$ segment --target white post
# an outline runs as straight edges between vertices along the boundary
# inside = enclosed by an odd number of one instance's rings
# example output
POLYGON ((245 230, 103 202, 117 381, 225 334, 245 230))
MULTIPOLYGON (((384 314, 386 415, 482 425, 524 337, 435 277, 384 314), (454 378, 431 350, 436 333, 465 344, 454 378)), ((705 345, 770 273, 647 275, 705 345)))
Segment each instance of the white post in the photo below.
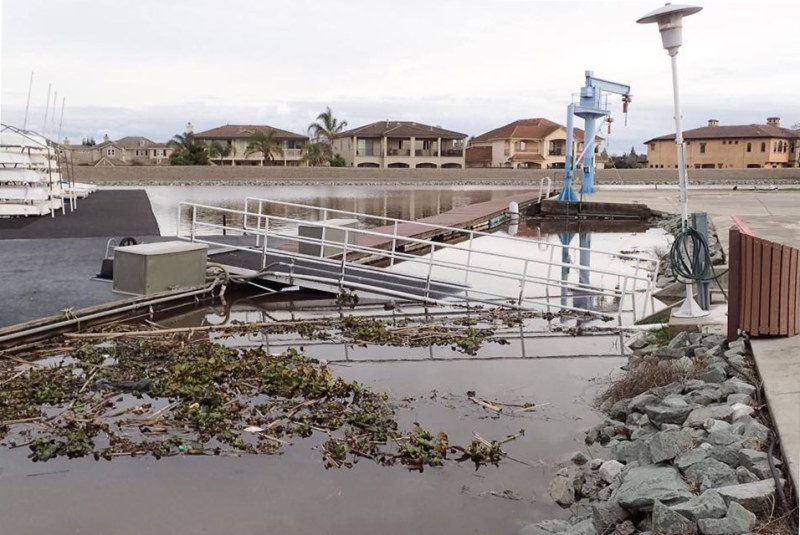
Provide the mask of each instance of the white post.
POLYGON ((51 91, 51 85, 53 84, 48 84, 48 89, 47 96, 45 113, 43 121, 42 131, 41 132, 43 136, 46 128, 47 121, 47 117, 49 112, 49 108, 51 91))
MULTIPOLYGON (((685 149, 682 132, 677 63, 677 49, 670 53, 671 60, 674 108, 674 115, 676 131, 676 146, 681 206, 682 228, 685 232, 688 227, 688 175, 685 158, 685 149)), ((693 284, 688 281, 685 285, 685 299, 679 310, 673 312, 674 317, 700 317, 706 315, 710 312, 702 310, 693 298, 693 284)))
POLYGON ((26 104, 25 112, 22 129, 24 131, 26 130, 29 112, 30 101, 33 81, 34 76, 34 72, 32 71, 30 76, 29 87, 26 104))

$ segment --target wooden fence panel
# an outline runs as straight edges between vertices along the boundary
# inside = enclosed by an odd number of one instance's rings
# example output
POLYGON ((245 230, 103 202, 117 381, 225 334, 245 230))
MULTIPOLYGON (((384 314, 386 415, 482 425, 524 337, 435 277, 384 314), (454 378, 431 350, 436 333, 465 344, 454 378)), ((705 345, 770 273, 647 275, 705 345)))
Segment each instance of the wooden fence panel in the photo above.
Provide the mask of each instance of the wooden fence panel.
POLYGON ((735 339, 740 331, 746 331, 751 336, 792 336, 800 333, 800 251, 795 248, 753 236, 745 225, 731 227, 729 235, 729 259, 730 263, 729 288, 728 339, 735 339))

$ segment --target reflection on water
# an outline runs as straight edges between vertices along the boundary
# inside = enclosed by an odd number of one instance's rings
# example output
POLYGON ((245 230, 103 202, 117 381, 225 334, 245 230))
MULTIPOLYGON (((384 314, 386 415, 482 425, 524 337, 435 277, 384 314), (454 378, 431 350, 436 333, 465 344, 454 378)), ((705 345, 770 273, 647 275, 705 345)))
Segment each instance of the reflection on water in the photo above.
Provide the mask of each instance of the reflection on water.
MULTIPOLYGON (((313 186, 152 186, 146 187, 162 236, 176 235, 177 204, 181 202, 192 202, 240 210, 244 209, 244 199, 249 196, 383 216, 411 220, 427 217, 470 204, 501 198, 531 188, 510 186, 495 186, 490 189, 484 186, 435 187, 415 186, 402 187, 317 185, 313 186)), ((269 214, 291 218, 316 219, 316 214, 298 208, 271 206, 269 214)), ((227 225, 241 226, 241 219, 231 215, 227 225)), ((209 219, 218 224, 222 222, 219 213, 209 219)), ((182 229, 188 230, 189 219, 184 219, 182 229)), ((206 219, 213 214, 201 213, 206 219)))
POLYGON ((669 237, 663 229, 653 228, 641 231, 593 231, 591 225, 584 224, 580 232, 566 231, 557 232, 522 226, 516 236, 536 238, 530 241, 511 240, 504 231, 473 239, 470 252, 465 241, 457 247, 446 247, 434 253, 434 258, 441 263, 429 265, 429 255, 410 259, 389 269, 395 272, 425 277, 429 270, 432 280, 454 284, 465 283, 470 286, 469 295, 475 299, 499 299, 516 301, 521 295, 525 305, 556 313, 562 307, 596 311, 616 317, 620 305, 619 292, 625 288, 622 321, 629 324, 641 317, 646 308, 647 315, 664 304, 646 296, 651 281, 646 279, 645 267, 653 268, 652 262, 641 262, 619 255, 625 253, 655 259, 655 251, 669 244, 669 237), (472 268, 467 278, 462 267, 468 263, 472 268), (523 272, 526 276, 524 287, 521 282, 523 272))

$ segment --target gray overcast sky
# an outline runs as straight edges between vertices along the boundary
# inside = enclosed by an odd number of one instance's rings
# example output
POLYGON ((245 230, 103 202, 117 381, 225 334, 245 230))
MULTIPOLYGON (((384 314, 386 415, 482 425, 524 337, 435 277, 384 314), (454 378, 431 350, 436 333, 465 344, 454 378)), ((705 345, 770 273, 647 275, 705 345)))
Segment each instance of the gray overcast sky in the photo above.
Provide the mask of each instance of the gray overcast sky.
MULTIPOLYGON (((2 4, 2 121, 21 125, 30 72, 35 71, 30 127, 41 130, 48 80, 67 101, 63 133, 69 137, 143 135, 163 142, 191 121, 199 131, 223 123, 266 123, 301 133, 326 104, 353 127, 379 119, 415 120, 475 135, 519 118, 543 116, 563 123, 569 98, 583 83, 583 70, 592 69, 598 76, 632 85, 634 99, 626 128, 617 96, 610 98, 617 117, 609 141, 612 150, 626 150, 652 136, 670 132, 672 118, 669 61, 654 25, 637 25, 634 20, 664 2, 540 2, 525 0, 405 0, 401 2, 338 0, 245 1, 241 0, 138 0, 130 2, 103 0, 5 0, 2 4)), ((705 2, 703 12, 684 20, 684 45, 679 55, 685 128, 700 126, 713 116, 724 124, 763 122, 768 115, 779 115, 784 126, 800 121, 800 32, 800 2, 705 2)))

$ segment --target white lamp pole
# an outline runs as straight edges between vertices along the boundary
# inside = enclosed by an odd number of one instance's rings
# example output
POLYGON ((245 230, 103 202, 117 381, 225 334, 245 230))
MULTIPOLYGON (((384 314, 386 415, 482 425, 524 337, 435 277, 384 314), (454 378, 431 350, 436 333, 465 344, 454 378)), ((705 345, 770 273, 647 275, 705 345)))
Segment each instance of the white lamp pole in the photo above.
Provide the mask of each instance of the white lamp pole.
MULTIPOLYGON (((699 12, 703 7, 684 5, 674 5, 668 3, 637 20, 637 23, 657 23, 661 34, 663 48, 667 50, 671 60, 674 107, 674 116, 676 131, 675 141, 676 145, 682 218, 682 227, 684 231, 688 228, 688 176, 681 122, 681 116, 678 77, 677 60, 678 50, 682 43, 682 21, 683 17, 699 12)), ((693 286, 691 282, 686 282, 686 297, 680 309, 672 314, 677 317, 700 317, 709 314, 696 303, 693 296, 693 286)))

